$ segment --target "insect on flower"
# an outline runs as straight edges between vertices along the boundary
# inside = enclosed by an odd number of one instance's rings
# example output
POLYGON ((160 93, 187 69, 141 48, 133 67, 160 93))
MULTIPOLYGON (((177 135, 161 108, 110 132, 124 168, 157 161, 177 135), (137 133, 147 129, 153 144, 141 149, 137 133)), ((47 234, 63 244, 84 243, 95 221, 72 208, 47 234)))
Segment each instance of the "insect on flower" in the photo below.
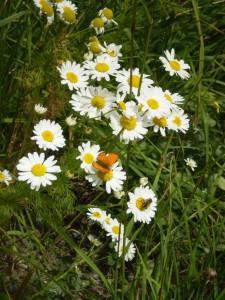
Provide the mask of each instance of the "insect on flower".
POLYGON ((92 166, 96 169, 101 173, 105 174, 109 172, 111 167, 116 163, 118 159, 118 155, 116 153, 112 153, 106 154, 103 152, 102 152, 98 154, 97 161, 96 161, 92 163, 92 166))

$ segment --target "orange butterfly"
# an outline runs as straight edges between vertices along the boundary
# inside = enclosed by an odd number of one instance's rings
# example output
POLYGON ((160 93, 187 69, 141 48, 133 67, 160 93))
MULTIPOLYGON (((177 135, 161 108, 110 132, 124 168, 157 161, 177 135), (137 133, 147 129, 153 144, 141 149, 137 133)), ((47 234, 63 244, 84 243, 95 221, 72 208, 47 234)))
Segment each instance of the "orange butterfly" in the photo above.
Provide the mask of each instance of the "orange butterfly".
POLYGON ((112 166, 118 159, 118 155, 116 153, 112 153, 106 154, 103 152, 99 153, 99 154, 97 158, 97 161, 92 163, 92 166, 96 169, 100 171, 101 173, 105 174, 109 172, 112 166))

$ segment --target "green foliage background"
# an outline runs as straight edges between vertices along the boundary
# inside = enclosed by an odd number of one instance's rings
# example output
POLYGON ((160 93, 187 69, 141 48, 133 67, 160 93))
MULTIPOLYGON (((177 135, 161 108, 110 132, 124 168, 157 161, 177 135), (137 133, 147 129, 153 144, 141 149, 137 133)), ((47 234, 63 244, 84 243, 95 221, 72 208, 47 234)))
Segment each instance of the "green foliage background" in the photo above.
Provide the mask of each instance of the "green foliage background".
MULTIPOLYGON (((68 141, 66 151, 59 153, 60 165, 64 171, 50 188, 39 193, 33 192, 24 184, 17 182, 0 189, 0 221, 1 243, 0 268, 0 299, 180 299, 225 299, 224 273, 224 253, 225 249, 224 216, 225 211, 224 196, 225 184, 224 105, 225 37, 224 33, 225 13, 224 1, 204 0, 181 1, 173 0, 76 1, 79 11, 78 25, 68 26, 57 20, 47 28, 45 19, 40 17, 32 2, 27 0, 10 1, 5 0, 0 2, 0 137, 0 167, 10 169, 16 178, 15 165, 20 157, 30 151, 38 150, 30 140, 33 125, 38 119, 34 112, 34 104, 40 102, 48 107, 48 118, 60 122, 68 141), (105 146, 105 150, 110 149, 112 141, 108 139, 110 132, 92 120, 81 118, 74 129, 68 129, 64 120, 71 113, 70 94, 61 84, 56 67, 60 60, 72 59, 81 62, 87 49, 85 44, 92 33, 88 26, 99 10, 105 6, 112 8, 119 26, 108 30, 100 40, 123 45, 124 66, 129 67, 131 59, 131 18, 136 13, 136 23, 134 35, 134 65, 143 69, 158 85, 185 96, 184 108, 191 118, 191 127, 186 135, 171 135, 165 138, 150 133, 144 140, 131 148, 129 168, 129 188, 134 187, 141 176, 148 176, 160 200, 156 217, 150 225, 141 227, 130 223, 131 233, 137 247, 136 259, 124 267, 122 262, 118 260, 109 241, 98 227, 88 224, 85 213, 89 205, 98 205, 119 218, 124 216, 123 204, 101 191, 97 193, 85 182, 77 160, 77 146, 83 141, 89 139, 105 146), (172 48, 191 65, 191 78, 185 82, 176 78, 171 79, 164 71, 158 58, 164 50, 172 48), (192 157, 198 162, 198 169, 192 173, 184 163, 185 157, 192 157), (96 248, 86 237, 91 233, 103 243, 96 248), (73 174, 73 178, 68 177, 68 171, 73 174), (145 54, 148 37, 149 45, 145 54)), ((120 142, 114 144, 115 150, 120 151, 122 160, 126 160, 126 151, 120 142)))

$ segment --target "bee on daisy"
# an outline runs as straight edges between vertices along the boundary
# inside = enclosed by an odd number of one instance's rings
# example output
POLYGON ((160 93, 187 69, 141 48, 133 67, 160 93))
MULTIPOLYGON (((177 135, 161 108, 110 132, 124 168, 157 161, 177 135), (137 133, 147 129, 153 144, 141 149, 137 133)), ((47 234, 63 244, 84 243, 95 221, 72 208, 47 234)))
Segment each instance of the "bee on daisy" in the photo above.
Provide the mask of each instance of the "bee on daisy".
POLYGON ((86 115, 90 118, 94 118, 98 120, 100 120, 102 116, 106 114, 112 110, 114 101, 115 101, 115 95, 111 92, 105 88, 99 87, 90 86, 85 89, 82 89, 75 94, 72 95, 72 99, 70 102, 72 106, 74 111, 78 112, 82 115, 86 115))
POLYGON ((93 170, 95 170, 95 172, 86 176, 85 178, 95 187, 104 184, 106 189, 107 194, 112 192, 110 191, 118 191, 122 190, 124 181, 126 180, 126 174, 123 170, 118 161, 118 155, 114 153, 110 153, 106 154, 104 152, 100 152, 97 158, 97 160, 92 163, 93 170))
POLYGON ((61 171, 60 166, 56 165, 57 161, 56 161, 54 156, 49 156, 51 157, 46 158, 44 153, 39 154, 35 152, 33 153, 28 153, 28 155, 21 158, 18 163, 16 167, 19 173, 18 176, 18 180, 21 181, 25 181, 29 184, 30 184, 31 189, 34 190, 38 191, 39 190, 41 186, 45 187, 52 184, 52 181, 55 181, 57 178, 55 174, 53 173, 60 173, 61 171))
POLYGON ((54 121, 52 121, 44 119, 45 120, 41 120, 38 124, 36 124, 33 131, 34 135, 31 139, 32 140, 36 141, 37 144, 39 148, 45 150, 50 149, 54 151, 58 151, 60 147, 61 148, 65 146, 65 140, 61 126, 54 121))
POLYGON ((57 6, 57 10, 62 21, 63 21, 67 24, 71 24, 75 23, 76 19, 77 9, 76 5, 71 2, 71 1, 64 0, 62 1, 58 1, 57 6))
POLYGON ((149 224, 152 219, 155 215, 157 207, 157 199, 153 191, 147 186, 139 186, 141 187, 136 187, 133 193, 131 192, 128 193, 129 197, 127 213, 132 213, 134 217, 134 221, 137 222, 141 222, 149 224))
POLYGON ((53 7, 49 1, 47 0, 33 0, 36 7, 40 9, 40 13, 41 15, 43 14, 47 16, 47 20, 48 24, 51 24, 54 20, 54 12, 53 7))
POLYGON ((114 18, 114 14, 112 10, 106 7, 104 8, 103 9, 99 11, 99 15, 106 24, 112 24, 112 23, 116 25, 118 25, 118 23, 112 18, 114 18))
POLYGON ((81 65, 76 63, 77 62, 66 61, 59 67, 57 67, 57 68, 60 73, 62 79, 61 82, 63 84, 69 85, 68 86, 71 91, 74 89, 76 90, 82 88, 86 87, 88 82, 88 76, 86 75, 84 70, 82 66, 81 65))
POLYGON ((102 54, 102 55, 97 56, 94 61, 85 61, 84 64, 85 72, 90 78, 91 79, 95 79, 98 81, 102 80, 100 79, 105 79, 106 81, 110 81, 110 76, 115 76, 117 72, 117 71, 120 67, 120 65, 117 60, 113 60, 110 56, 106 54, 102 54))
POLYGON ((80 153, 80 155, 76 158, 82 161, 81 166, 82 169, 87 173, 93 173, 94 171, 92 165, 93 162, 96 161, 98 156, 100 152, 100 146, 98 145, 91 145, 91 142, 89 141, 85 143, 82 143, 79 147, 78 145, 78 150, 80 153))
POLYGON ((131 71, 130 69, 126 70, 124 69, 117 72, 116 76, 116 80, 119 84, 117 88, 119 93, 120 92, 124 94, 130 94, 130 89, 134 95, 137 96, 139 89, 141 94, 145 88, 150 87, 154 83, 149 77, 149 75, 145 74, 141 75, 143 76, 141 77, 140 69, 136 68, 132 70, 132 74, 131 76, 131 71))
POLYGON ((121 238, 115 242, 114 250, 118 253, 119 258, 120 257, 124 254, 125 255, 124 258, 126 262, 133 260, 133 257, 134 259, 136 253, 136 249, 133 243, 132 244, 128 238, 125 238, 125 244, 123 249, 123 238, 121 238))
POLYGON ((175 58, 175 50, 173 49, 172 48, 170 52, 169 50, 164 51, 165 57, 161 56, 159 58, 161 62, 162 62, 165 69, 165 70, 169 72, 170 76, 177 75, 183 79, 188 79, 190 76, 190 74, 186 71, 190 69, 190 66, 183 61, 185 60, 179 60, 175 58))
POLYGON ((11 180, 12 182, 12 177, 9 172, 9 171, 5 169, 6 170, 1 171, 0 169, 0 184, 3 183, 7 185, 7 187, 10 183, 11 180))

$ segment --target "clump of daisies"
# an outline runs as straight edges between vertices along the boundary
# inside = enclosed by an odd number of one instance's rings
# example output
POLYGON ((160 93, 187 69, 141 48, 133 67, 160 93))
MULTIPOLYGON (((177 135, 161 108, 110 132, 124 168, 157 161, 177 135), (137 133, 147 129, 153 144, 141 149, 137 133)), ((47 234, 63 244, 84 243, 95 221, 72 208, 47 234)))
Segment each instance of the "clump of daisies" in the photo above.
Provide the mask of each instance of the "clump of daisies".
POLYGON ((118 256, 121 257, 124 252, 124 257, 125 261, 132 261, 135 256, 136 250, 135 246, 128 238, 124 238, 124 225, 117 220, 116 218, 112 218, 110 214, 106 214, 108 213, 106 211, 99 208, 89 208, 87 214, 88 218, 92 221, 96 222, 106 231, 106 235, 110 237, 114 243, 114 249, 117 254, 118 252, 118 256))

